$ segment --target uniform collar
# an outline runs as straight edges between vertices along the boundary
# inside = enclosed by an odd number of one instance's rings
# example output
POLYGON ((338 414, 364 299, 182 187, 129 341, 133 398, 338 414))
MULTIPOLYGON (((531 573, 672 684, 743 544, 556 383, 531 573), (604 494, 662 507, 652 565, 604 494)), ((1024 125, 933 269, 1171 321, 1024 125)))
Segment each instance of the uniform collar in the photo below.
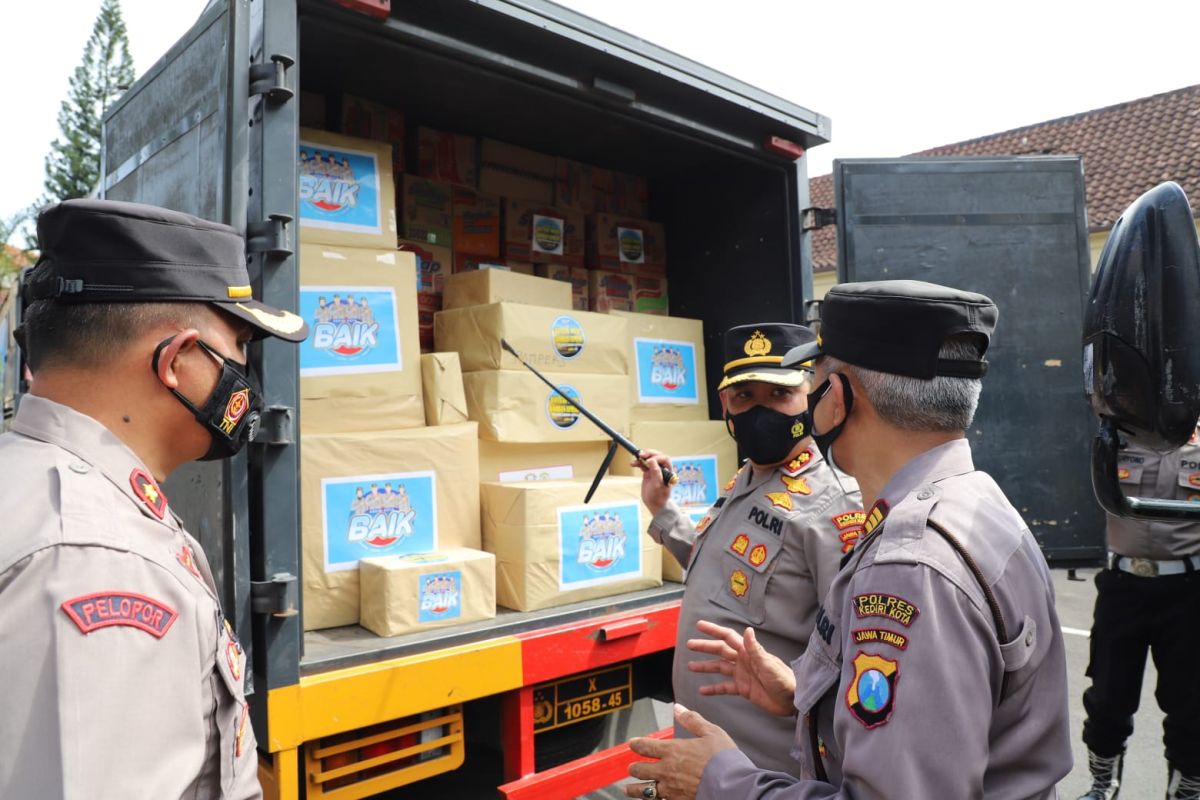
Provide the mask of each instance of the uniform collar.
POLYGON ((165 496, 145 465, 119 438, 97 420, 70 407, 36 395, 24 395, 11 426, 13 431, 33 439, 56 445, 97 469, 146 515, 173 529, 178 529, 178 524, 166 503, 165 496), (154 502, 160 494, 163 498, 161 503, 154 502))
POLYGON ((880 497, 893 507, 902 500, 919 485, 937 482, 945 478, 974 471, 974 467, 969 441, 965 438, 958 438, 942 444, 915 456, 895 473, 880 493, 880 497))

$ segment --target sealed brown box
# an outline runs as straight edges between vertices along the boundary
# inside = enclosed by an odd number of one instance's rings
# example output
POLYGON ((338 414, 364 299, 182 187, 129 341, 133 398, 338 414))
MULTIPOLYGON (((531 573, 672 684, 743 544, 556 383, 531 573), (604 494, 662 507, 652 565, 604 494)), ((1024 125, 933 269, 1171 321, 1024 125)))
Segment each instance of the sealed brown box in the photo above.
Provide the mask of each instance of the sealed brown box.
POLYGON ((454 274, 489 268, 507 269, 504 259, 495 257, 486 257, 461 253, 454 253, 452 274, 454 274))
MULTIPOLYGON (((439 350, 460 352, 464 372, 495 369, 525 371, 521 363, 501 347, 500 340, 505 339, 525 361, 538 369, 574 374, 581 373, 627 375, 627 322, 617 317, 570 310, 570 287, 561 282, 508 273, 505 277, 533 280, 552 285, 558 293, 558 308, 510 303, 496 303, 443 311, 435 318, 435 338, 439 350)), ((482 274, 493 271, 485 270, 465 275, 482 274)))
POLYGON ((467 409, 460 362, 457 352, 431 353, 421 356, 422 383, 425 409, 426 424, 430 426, 453 424, 467 421, 467 409))
POLYGON ((630 276, 633 287, 633 311, 641 313, 664 316, 669 314, 669 305, 667 287, 667 279, 663 277, 639 275, 630 276))
POLYGON ((633 421, 662 420, 705 420, 709 419, 703 323, 699 320, 616 311, 613 314, 627 322, 631 415, 633 421))
POLYGON ((600 468, 607 451, 607 443, 598 441, 557 443, 517 443, 493 442, 481 438, 479 445, 481 481, 502 482, 513 482, 543 480, 590 480, 600 468))
POLYGON ((453 188, 450 184, 410 175, 404 175, 401 184, 400 228, 401 238, 451 248, 453 227, 452 210, 453 188))
POLYGON ((540 263, 563 263, 574 266, 583 266, 585 249, 585 216, 582 212, 510 198, 505 200, 504 235, 504 254, 507 259, 540 263))
POLYGON ((534 273, 542 277, 570 283, 572 288, 572 307, 577 310, 589 311, 589 281, 587 268, 574 267, 563 264, 536 264, 534 268, 534 273))
POLYGON ((461 187, 455 187, 452 198, 453 224, 453 248, 455 252, 494 259, 500 255, 501 230, 500 209, 500 197, 461 187))
POLYGON ((341 133, 388 143, 392 146, 392 168, 394 174, 402 174, 404 170, 405 117, 403 113, 384 104, 351 95, 342 95, 341 133))
POLYGON ((554 156, 544 154, 515 145, 485 138, 481 141, 480 160, 483 165, 502 168, 513 172, 527 175, 550 181, 554 181, 556 174, 556 160, 554 156))
POLYGON ((576 209, 588 212, 607 211, 612 180, 612 171, 561 157, 556 159, 556 179, 555 204, 562 207, 576 209))
POLYGON ((299 221, 301 241, 353 247, 394 249, 397 235, 395 191, 390 144, 305 128, 301 128, 298 146, 299 221))
POLYGON ((380 636, 398 636, 415 632, 490 619, 495 616, 495 558, 491 553, 465 548, 453 548, 430 553, 363 559, 360 563, 361 598, 360 603, 360 625, 380 636))
POLYGON ((648 182, 646 176, 637 176, 613 171, 609 190, 607 211, 614 214, 639 218, 645 218, 648 214, 648 182))
POLYGON ((479 190, 504 198, 514 198, 545 205, 553 205, 555 184, 553 180, 535 177, 510 171, 499 167, 485 165, 480 168, 479 190))
POLYGON ((630 276, 615 272, 599 270, 589 270, 589 303, 593 311, 600 313, 607 313, 614 310, 633 311, 634 307, 632 280, 630 276))
POLYGON ((450 274, 452 267, 452 254, 449 248, 417 241, 399 240, 398 250, 416 254, 419 274, 419 291, 441 295, 445 276, 450 274))
POLYGON ((419 127, 417 132, 418 142, 418 155, 417 172, 421 177, 474 188, 478 182, 477 141, 474 137, 440 131, 425 127, 419 127))
POLYGON ((484 548, 496 556, 498 605, 527 612, 661 585, 661 546, 644 533, 648 520, 640 496, 641 479, 611 477, 603 480, 589 505, 582 504, 588 481, 560 481, 517 483, 486 483, 481 486, 483 513, 484 548))
MULTIPOLYGON (((580 413, 578 409, 528 371, 491 370, 464 373, 464 387, 466 392, 469 418, 479 422, 479 434, 482 439, 514 443, 604 441, 609 437, 580 413)), ((621 375, 571 374, 551 373, 545 377, 618 432, 624 432, 630 423, 626 398, 628 377, 621 375)))
POLYGON ((444 548, 480 548, 477 429, 474 423, 336 435, 312 434, 303 436, 301 475, 304 629, 311 630, 353 624, 359 621, 360 604, 359 560, 363 558, 428 552, 444 548))
POLYGON ((517 303, 563 309, 571 308, 571 290, 569 285, 531 275, 522 274, 506 268, 485 268, 453 274, 446 279, 443 309, 448 310, 504 302, 517 303))
POLYGON ((422 292, 418 294, 418 321, 420 348, 423 353, 434 351, 434 326, 436 313, 440 311, 442 306, 442 294, 422 292))
POLYGON ((665 274, 666 256, 664 227, 658 223, 613 214, 597 213, 587 215, 587 263, 589 267, 643 274, 665 274))
POLYGON ((332 433, 421 426, 424 422, 419 353, 418 303, 416 288, 416 259, 413 253, 302 243, 300 251, 300 313, 310 325, 310 335, 300 346, 301 432, 332 433))

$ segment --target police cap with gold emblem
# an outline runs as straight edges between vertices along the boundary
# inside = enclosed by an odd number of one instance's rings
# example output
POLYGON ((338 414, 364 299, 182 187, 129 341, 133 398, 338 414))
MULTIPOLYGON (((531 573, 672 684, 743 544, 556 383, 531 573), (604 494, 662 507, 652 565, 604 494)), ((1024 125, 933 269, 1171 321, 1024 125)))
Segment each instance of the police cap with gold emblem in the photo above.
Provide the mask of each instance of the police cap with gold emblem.
POLYGON ((926 379, 942 376, 980 378, 986 373, 987 363, 983 356, 997 321, 998 309, 987 296, 926 282, 907 280, 842 283, 829 290, 821 306, 820 336, 813 342, 800 345, 787 353, 783 364, 799 365, 824 353, 853 365, 877 371, 926 379), (973 334, 980 346, 978 359, 939 359, 939 351, 947 338, 959 334, 973 334))
POLYGON ((51 300, 62 303, 207 302, 251 324, 258 338, 270 335, 298 343, 307 336, 308 327, 301 317, 254 300, 246 266, 243 239, 233 228, 160 207, 108 200, 83 199, 65 201, 40 213, 37 226, 41 251, 33 281, 25 286, 25 301, 51 300))
POLYGON ((815 335, 811 329, 800 325, 784 323, 762 323, 734 327, 726 331, 724 338, 725 360, 722 380, 718 387, 718 391, 734 384, 750 381, 760 381, 787 386, 798 386, 807 376, 800 366, 782 367, 783 356, 791 349, 814 341, 815 335))

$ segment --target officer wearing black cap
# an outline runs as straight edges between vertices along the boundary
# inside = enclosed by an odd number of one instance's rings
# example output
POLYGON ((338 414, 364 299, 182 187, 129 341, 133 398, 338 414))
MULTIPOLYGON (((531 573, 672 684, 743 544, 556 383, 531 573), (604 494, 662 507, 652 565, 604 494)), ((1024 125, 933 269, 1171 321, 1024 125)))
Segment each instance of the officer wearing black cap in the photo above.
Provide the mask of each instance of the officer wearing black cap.
POLYGON ((865 531, 821 605, 830 635, 814 637, 789 676, 755 653, 729 653, 729 671, 740 694, 755 699, 770 685, 788 683, 796 715, 795 754, 801 765, 801 780, 759 770, 720 729, 694 712, 677 710, 677 720, 699 736, 686 741, 633 740, 635 752, 664 760, 631 767, 634 776, 659 780, 658 795, 669 798, 1055 798, 1055 786, 1072 768, 1064 648, 1047 567, 1026 525, 989 475, 975 470, 965 433, 974 413, 986 364, 984 356, 998 313, 985 296, 915 281, 840 284, 825 296, 821 337, 788 353, 783 366, 814 360, 818 387, 810 396, 815 441, 859 481, 868 510, 865 531))
MULTIPOLYGON (((658 478, 660 462, 671 468, 670 457, 648 450, 642 496, 653 517, 648 533, 666 546, 688 572, 678 623, 673 676, 675 698, 719 723, 759 766, 794 773, 799 765, 789 756, 791 720, 761 711, 749 703, 710 696, 720 684, 718 660, 704 661, 689 670, 687 641, 700 633, 741 643, 748 625, 755 645, 789 662, 802 654, 814 631, 818 606, 838 570, 840 560, 861 532, 864 516, 856 485, 850 476, 838 476, 813 447, 806 422, 808 373, 799 366, 781 366, 787 350, 815 339, 811 329, 793 324, 763 323, 732 328, 725 333, 725 367, 718 388, 729 429, 748 460, 697 526, 669 500, 669 488, 658 478)), ((697 642, 703 652, 720 655, 709 646, 710 639, 697 642)))
POLYGON ((25 286, 27 306, 19 339, 32 373, 31 393, 24 397, 9 432, 0 437, 0 503, 5 515, 0 545, 0 671, 6 682, 0 705, 0 797, 258 798, 256 745, 244 692, 246 656, 225 619, 205 554, 175 516, 160 482, 188 460, 228 457, 253 438, 261 405, 260 389, 246 364, 246 343, 265 336, 301 341, 308 331, 300 317, 253 300, 242 239, 233 229, 160 208, 101 200, 75 200, 47 209, 37 220, 41 255, 25 286))

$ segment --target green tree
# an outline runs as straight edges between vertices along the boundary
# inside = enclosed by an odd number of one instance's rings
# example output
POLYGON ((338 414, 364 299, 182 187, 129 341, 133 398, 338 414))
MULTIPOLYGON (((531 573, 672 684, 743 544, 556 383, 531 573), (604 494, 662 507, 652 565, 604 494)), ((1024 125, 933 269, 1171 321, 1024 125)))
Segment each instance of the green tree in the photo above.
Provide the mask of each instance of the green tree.
POLYGON ((135 74, 119 0, 102 0, 101 8, 84 51, 82 61, 73 73, 67 98, 62 104, 58 117, 61 136, 53 142, 45 163, 47 203, 87 196, 100 180, 100 140, 102 115, 107 107, 134 80, 135 74))
POLYGON ((25 248, 8 243, 32 220, 33 211, 30 207, 18 212, 8 219, 0 219, 0 299, 2 299, 8 289, 15 283, 17 275, 22 268, 31 265, 36 259, 36 254, 31 251, 31 244, 27 240, 25 248))

